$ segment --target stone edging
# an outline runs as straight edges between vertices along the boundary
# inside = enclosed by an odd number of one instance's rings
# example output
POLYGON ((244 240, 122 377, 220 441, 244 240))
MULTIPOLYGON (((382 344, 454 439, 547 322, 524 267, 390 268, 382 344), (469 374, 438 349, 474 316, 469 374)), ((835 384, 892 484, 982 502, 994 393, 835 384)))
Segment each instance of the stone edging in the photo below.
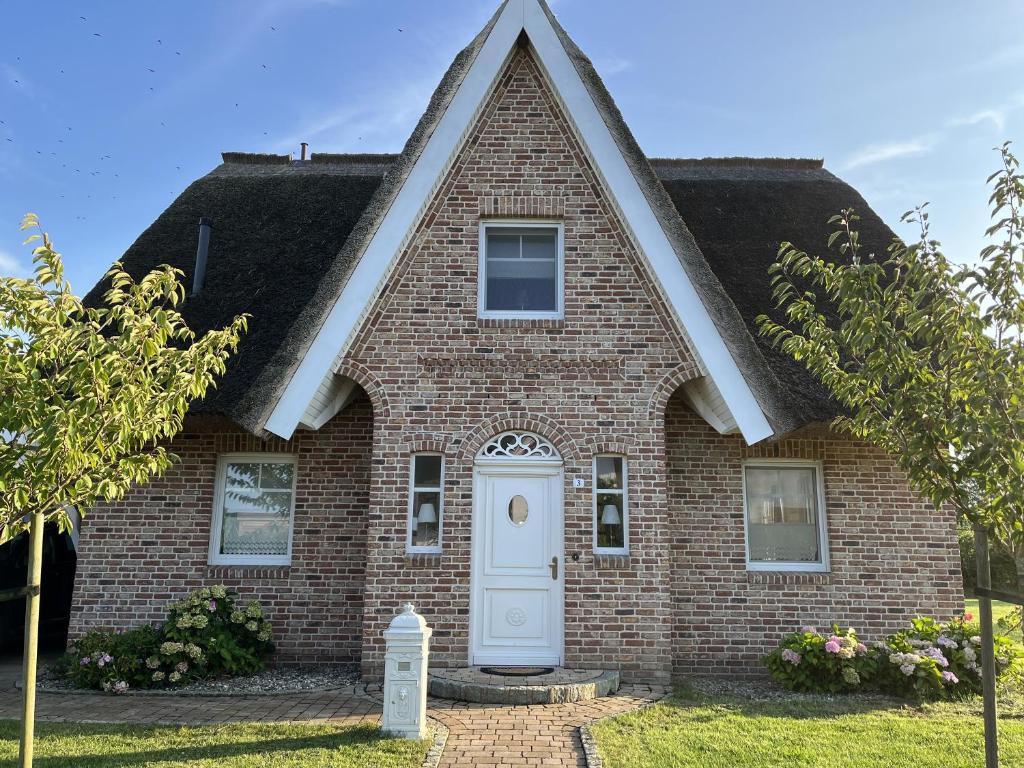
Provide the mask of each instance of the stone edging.
POLYGON ((423 761, 422 768, 438 768, 449 736, 449 729, 439 721, 433 718, 429 718, 432 725, 433 735, 433 744, 429 749, 423 761))
POLYGON ((598 752, 596 742, 591 731, 591 726, 597 723, 616 718, 628 713, 641 711, 654 705, 669 697, 671 692, 667 691, 656 698, 644 702, 630 710, 599 718, 583 724, 576 729, 579 737, 584 755, 584 762, 587 768, 606 768, 598 752))

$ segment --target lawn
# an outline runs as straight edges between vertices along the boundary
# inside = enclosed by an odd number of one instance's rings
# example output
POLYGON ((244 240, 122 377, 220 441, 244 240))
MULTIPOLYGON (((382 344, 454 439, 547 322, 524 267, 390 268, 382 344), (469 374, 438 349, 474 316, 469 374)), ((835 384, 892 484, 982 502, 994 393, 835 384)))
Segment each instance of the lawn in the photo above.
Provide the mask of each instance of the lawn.
MULTIPOLYGON (((946 703, 915 707, 880 698, 787 696, 777 699, 680 691, 671 699, 646 709, 596 724, 591 728, 607 768, 753 768, 975 768, 983 763, 983 731, 978 705, 946 703)), ((1002 763, 1007 766, 1024 764, 1024 707, 1012 704, 1004 708, 1000 723, 1002 763)))
MULTIPOLYGON (((429 743, 383 738, 377 726, 335 726, 327 724, 233 724, 198 727, 160 726, 135 726, 39 723, 38 727, 34 768, 225 768, 368 768, 412 768, 422 765, 429 743)), ((18 727, 16 721, 0 721, 0 766, 15 766, 18 752, 18 727)))
MULTIPOLYGON (((994 622, 998 622, 1002 618, 1007 616, 1016 608, 1012 604, 1000 601, 993 601, 993 618, 994 622)), ((973 614, 976 621, 980 619, 979 605, 977 599, 965 599, 965 612, 973 614)), ((1009 634, 1019 641, 1022 639, 1021 632, 1018 630, 1009 634)), ((996 632, 1000 631, 997 625, 996 632)))

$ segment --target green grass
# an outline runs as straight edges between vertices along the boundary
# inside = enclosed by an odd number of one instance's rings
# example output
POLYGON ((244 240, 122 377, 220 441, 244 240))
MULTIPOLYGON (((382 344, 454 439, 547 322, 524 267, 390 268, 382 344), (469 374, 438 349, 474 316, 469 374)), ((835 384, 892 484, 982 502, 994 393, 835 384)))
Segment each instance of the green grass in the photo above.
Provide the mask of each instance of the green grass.
MULTIPOLYGON (((993 621, 997 622, 1002 618, 1007 617, 1016 607, 1009 603, 994 600, 992 603, 993 607, 993 621)), ((977 599, 965 599, 965 612, 972 614, 977 622, 980 618, 979 604, 977 599)), ((1009 632, 1009 636, 1019 641, 1023 640, 1021 629, 1009 632)), ((1000 631, 997 625, 996 632, 1000 631)))
MULTIPOLYGON (((326 724, 232 724, 198 727, 136 726, 39 723, 37 732, 34 768, 246 768, 404 768, 421 766, 429 743, 384 738, 377 726, 337 726, 326 724)), ((16 765, 18 750, 18 726, 16 721, 0 721, 0 766, 16 765)))
MULTIPOLYGON (((920 707, 904 706, 890 701, 843 698, 794 698, 779 702, 682 692, 664 703, 594 725, 592 730, 607 768, 755 768, 975 768, 983 763, 983 728, 977 705, 944 703, 920 707)), ((1024 765, 1024 707, 1012 705, 1004 709, 1000 723, 1002 765, 1024 765)))

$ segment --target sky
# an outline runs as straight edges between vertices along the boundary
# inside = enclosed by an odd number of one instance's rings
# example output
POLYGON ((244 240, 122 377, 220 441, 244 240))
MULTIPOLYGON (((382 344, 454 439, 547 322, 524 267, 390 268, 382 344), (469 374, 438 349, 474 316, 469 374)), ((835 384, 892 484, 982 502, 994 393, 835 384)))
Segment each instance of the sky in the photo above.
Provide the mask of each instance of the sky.
MULTIPOLYGON (((398 152, 451 60, 491 16, 499 0, 180 0, 159 3, 122 0, 37 0, 5 4, 0 34, 0 274, 28 274, 31 256, 17 227, 24 212, 36 212, 65 257, 67 274, 77 292, 84 293, 190 182, 217 166, 222 151, 298 153, 299 141, 309 141, 312 152, 398 152)), ((570 34, 594 62, 642 147, 651 157, 759 156, 824 158, 826 167, 852 184, 899 235, 915 236, 898 218, 904 211, 928 201, 933 230, 950 257, 963 262, 978 255, 988 221, 986 177, 999 166, 994 148, 1008 138, 1024 142, 1024 3, 1017 0, 860 0, 856 3, 821 0, 718 0, 554 0, 552 7, 570 34)))

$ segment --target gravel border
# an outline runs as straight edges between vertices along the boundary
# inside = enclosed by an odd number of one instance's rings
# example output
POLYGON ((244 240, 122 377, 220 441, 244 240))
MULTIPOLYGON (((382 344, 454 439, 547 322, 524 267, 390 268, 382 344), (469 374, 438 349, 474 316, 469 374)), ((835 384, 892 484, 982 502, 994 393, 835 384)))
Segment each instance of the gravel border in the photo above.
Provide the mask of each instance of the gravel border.
POLYGON ((421 768, 438 768, 450 733, 449 729, 440 722, 432 718, 428 718, 432 726, 433 738, 433 743, 426 754, 421 768))
MULTIPOLYGON (((130 690, 120 695, 135 696, 176 697, 245 697, 291 695, 334 691, 357 687, 360 682, 358 665, 350 665, 323 667, 274 667, 250 676, 199 681, 178 688, 130 690)), ((73 687, 64 681, 48 677, 42 677, 36 686, 39 692, 73 695, 97 695, 104 691, 73 687)))

